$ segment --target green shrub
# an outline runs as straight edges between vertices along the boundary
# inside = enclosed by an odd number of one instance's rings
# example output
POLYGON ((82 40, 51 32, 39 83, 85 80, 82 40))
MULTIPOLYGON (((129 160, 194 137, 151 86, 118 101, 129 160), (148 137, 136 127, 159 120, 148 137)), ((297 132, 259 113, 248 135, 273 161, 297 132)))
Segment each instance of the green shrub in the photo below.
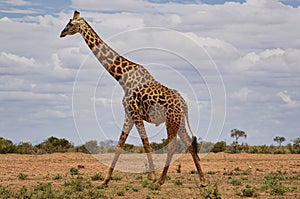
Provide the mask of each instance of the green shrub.
POLYGON ((217 142, 216 145, 215 143, 211 151, 215 153, 221 152, 225 151, 226 147, 226 142, 222 141, 219 141, 221 142, 217 142))
POLYGON ((270 190, 270 194, 273 195, 284 195, 285 191, 286 192, 290 190, 286 187, 280 184, 278 184, 276 185, 271 187, 270 190))
POLYGON ((264 178, 265 179, 262 185, 262 189, 269 191, 270 194, 273 195, 283 195, 284 193, 289 191, 289 188, 281 184, 280 180, 284 180, 286 172, 281 172, 283 171, 279 170, 276 172, 272 172, 266 175, 264 178))
POLYGON ((95 181, 100 180, 104 180, 104 178, 102 174, 103 173, 97 173, 92 176, 91 177, 92 180, 95 181))
POLYGON ((151 182, 149 180, 146 180, 142 181, 142 187, 144 187, 144 188, 148 186, 151 182))
POLYGON ((82 191, 86 189, 91 187, 92 186, 90 181, 88 181, 79 176, 75 177, 77 178, 72 179, 69 181, 65 181, 64 184, 65 187, 69 187, 74 191, 82 191))
POLYGON ((0 198, 6 199, 7 198, 11 198, 11 197, 13 194, 12 190, 6 187, 2 187, 0 184, 0 198))
POLYGON ((230 184, 232 184, 234 186, 240 186, 242 184, 242 180, 240 179, 238 179, 234 178, 236 179, 232 179, 230 180, 230 184))
POLYGON ((23 173, 19 173, 18 175, 18 179, 23 180, 27 179, 28 175, 27 175, 23 173))
POLYGON ((13 142, 9 140, 2 137, 0 137, 0 152, 1 154, 14 153, 17 151, 16 148, 16 147, 13 143, 13 142))
POLYGON ((48 139, 41 143, 35 146, 38 150, 39 153, 47 153, 62 152, 66 152, 74 148, 73 144, 72 144, 67 140, 64 138, 60 139, 52 136, 48 138, 48 139))
POLYGON ((120 175, 116 175, 118 174, 114 175, 111 177, 111 180, 116 180, 117 181, 122 179, 123 177, 120 175))
POLYGON ((79 175, 79 171, 78 168, 73 167, 71 168, 70 169, 70 173, 72 176, 75 175, 79 175))
POLYGON ((119 196, 124 196, 125 194, 125 190, 121 189, 122 190, 119 190, 115 193, 119 196))
POLYGON ((160 185, 156 183, 151 183, 153 182, 149 183, 147 187, 152 190, 160 190, 160 185))
POLYGON ((174 184, 177 185, 183 185, 183 183, 181 179, 180 178, 176 178, 174 181, 174 184))
POLYGON ((59 174, 56 174, 53 178, 53 180, 59 180, 63 178, 63 176, 59 174))
POLYGON ((33 195, 33 198, 54 198, 54 196, 55 192, 52 189, 52 184, 50 183, 43 183, 39 182, 37 186, 31 194, 33 195))
POLYGON ((16 152, 20 154, 33 154, 37 152, 37 148, 30 143, 28 142, 23 142, 19 143, 16 147, 16 152))
POLYGON ((242 196, 247 197, 257 197, 258 195, 257 191, 253 188, 249 186, 245 186, 247 187, 243 189, 242 192, 242 196))

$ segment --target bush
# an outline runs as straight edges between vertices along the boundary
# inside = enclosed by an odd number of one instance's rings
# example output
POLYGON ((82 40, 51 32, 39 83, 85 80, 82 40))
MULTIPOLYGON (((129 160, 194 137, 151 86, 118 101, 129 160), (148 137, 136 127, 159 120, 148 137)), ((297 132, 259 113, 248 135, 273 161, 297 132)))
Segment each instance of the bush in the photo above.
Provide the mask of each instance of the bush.
POLYGON ((133 152, 132 149, 133 151, 134 145, 125 143, 124 146, 123 150, 127 152, 133 152))
POLYGON ((23 173, 19 173, 18 175, 18 179, 23 180, 27 179, 28 175, 27 175, 23 173))
POLYGON ((75 147, 69 142, 69 141, 64 138, 60 139, 52 136, 48 138, 48 139, 41 143, 35 146, 38 148, 40 154, 41 153, 47 153, 62 152, 66 152, 75 147))
POLYGON ((83 145, 84 147, 89 153, 94 154, 98 154, 100 151, 100 147, 98 145, 96 140, 92 140, 87 142, 83 145))
POLYGON ((3 154, 11 153, 15 153, 17 152, 16 147, 13 143, 13 142, 9 140, 2 137, 0 137, 0 153, 3 154))
POLYGON ((19 143, 16 147, 16 149, 17 153, 22 154, 33 154, 37 152, 37 148, 30 143, 28 142, 23 142, 19 143))
POLYGON ((210 142, 201 142, 200 154, 201 153, 206 153, 210 152, 213 148, 214 147, 214 143, 210 142))
POLYGON ((242 190, 242 196, 247 197, 257 197, 258 195, 257 191, 253 188, 250 186, 246 186, 246 188, 242 190))
POLYGON ((102 174, 103 173, 97 173, 92 176, 91 177, 92 180, 95 181, 100 180, 104 180, 104 178, 102 174))
POLYGON ((300 154, 300 138, 297 138, 293 140, 293 144, 289 144, 288 146, 288 150, 289 149, 291 153, 296 154, 300 154))
POLYGON ((73 167, 71 168, 70 169, 70 173, 72 176, 75 175, 79 175, 79 170, 77 168, 73 167))
POLYGON ((213 147, 211 151, 215 153, 221 152, 225 151, 226 147, 226 142, 222 141, 221 142, 217 142, 213 147))

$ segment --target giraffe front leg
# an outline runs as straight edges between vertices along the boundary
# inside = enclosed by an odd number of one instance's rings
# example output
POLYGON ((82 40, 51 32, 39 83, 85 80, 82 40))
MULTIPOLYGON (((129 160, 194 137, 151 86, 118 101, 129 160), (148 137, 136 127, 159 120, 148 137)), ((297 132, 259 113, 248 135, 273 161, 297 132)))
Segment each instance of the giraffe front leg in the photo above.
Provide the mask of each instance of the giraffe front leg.
POLYGON ((124 147, 124 145, 129 133, 133 126, 133 122, 126 116, 125 115, 125 119, 121 135, 120 136, 118 143, 116 147, 116 151, 112 162, 106 177, 102 184, 105 185, 107 185, 110 180, 114 169, 118 159, 124 147))
POLYGON ((151 173, 152 181, 155 182, 156 182, 156 177, 154 165, 152 156, 151 154, 152 150, 150 145, 149 142, 144 125, 142 121, 138 121, 137 123, 136 121, 136 126, 139 133, 145 150, 147 154, 147 158, 149 163, 149 168, 151 173))

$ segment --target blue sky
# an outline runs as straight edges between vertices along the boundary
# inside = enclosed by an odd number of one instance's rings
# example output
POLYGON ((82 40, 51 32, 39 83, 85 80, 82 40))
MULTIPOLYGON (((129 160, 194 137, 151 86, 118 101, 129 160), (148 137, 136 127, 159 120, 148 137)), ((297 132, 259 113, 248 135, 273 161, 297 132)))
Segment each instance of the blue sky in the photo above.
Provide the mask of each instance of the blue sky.
MULTIPOLYGON (((99 65, 79 35, 60 39, 59 34, 73 14, 74 9, 80 10, 82 17, 86 18, 103 39, 119 52, 133 60, 146 66, 161 82, 180 91, 190 104, 191 124, 199 137, 209 138, 208 131, 214 111, 223 109, 212 104, 214 95, 209 88, 214 92, 219 85, 209 81, 209 71, 219 71, 223 80, 226 94, 226 112, 224 124, 222 129, 215 129, 213 141, 224 140, 229 144, 233 141, 229 135, 231 129, 237 128, 245 131, 249 135, 245 141, 251 144, 275 144, 272 139, 278 135, 287 137, 288 142, 299 136, 300 96, 299 90, 300 80, 300 44, 299 9, 300 1, 292 0, 203 1, 184 1, 128 0, 125 5, 123 0, 103 1, 90 0, 86 1, 75 0, 69 1, 0 1, 0 135, 16 142, 25 141, 37 143, 50 136, 65 137, 78 145, 89 139, 118 139, 123 115, 121 102, 122 91, 111 77, 99 65), (174 56, 174 52, 199 66, 200 74, 185 61, 174 56), (134 50, 143 47, 152 47, 144 50, 134 50), (182 49, 176 49, 177 44, 182 44, 182 49), (159 52, 158 47, 166 50, 159 52), (166 28, 173 31, 166 33, 166 28), (195 50, 194 44, 200 48, 195 50)), ((151 141, 158 141, 165 136, 163 124, 157 129, 147 124, 151 141)), ((134 131, 128 142, 141 144, 134 131)))

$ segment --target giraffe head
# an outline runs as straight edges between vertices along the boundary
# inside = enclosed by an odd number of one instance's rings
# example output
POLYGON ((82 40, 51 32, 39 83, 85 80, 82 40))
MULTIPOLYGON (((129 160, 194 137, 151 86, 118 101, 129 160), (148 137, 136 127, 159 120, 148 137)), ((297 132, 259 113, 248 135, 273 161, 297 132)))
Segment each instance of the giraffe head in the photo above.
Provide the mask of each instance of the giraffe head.
POLYGON ((83 17, 82 19, 80 16, 80 12, 76 11, 74 11, 73 19, 70 19, 69 23, 66 26, 63 30, 60 35, 60 37, 64 37, 68 35, 72 35, 77 33, 80 32, 81 27, 84 23, 83 17))

